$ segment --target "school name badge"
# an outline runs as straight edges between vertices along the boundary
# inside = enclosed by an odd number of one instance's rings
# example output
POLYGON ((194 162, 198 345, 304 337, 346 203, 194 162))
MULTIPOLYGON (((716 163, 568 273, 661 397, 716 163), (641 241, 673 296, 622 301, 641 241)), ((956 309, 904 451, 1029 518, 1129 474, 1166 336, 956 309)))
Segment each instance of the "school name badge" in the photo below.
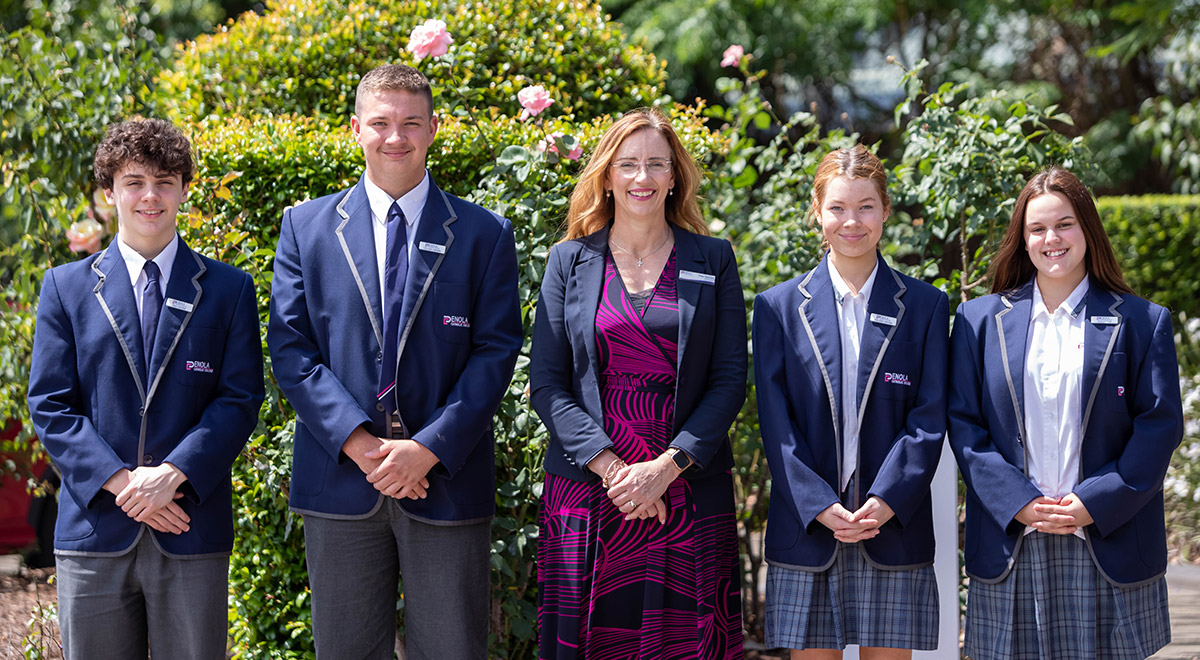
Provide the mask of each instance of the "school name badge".
POLYGON ((907 374, 892 372, 884 372, 884 382, 904 386, 911 386, 910 378, 907 374))
POLYGON ((214 370, 209 362, 191 360, 187 360, 185 363, 185 370, 188 371, 200 373, 210 374, 214 372, 214 370))
POLYGON ((443 315, 443 325, 451 327, 468 328, 470 327, 470 323, 469 318, 465 316, 449 315, 443 315))

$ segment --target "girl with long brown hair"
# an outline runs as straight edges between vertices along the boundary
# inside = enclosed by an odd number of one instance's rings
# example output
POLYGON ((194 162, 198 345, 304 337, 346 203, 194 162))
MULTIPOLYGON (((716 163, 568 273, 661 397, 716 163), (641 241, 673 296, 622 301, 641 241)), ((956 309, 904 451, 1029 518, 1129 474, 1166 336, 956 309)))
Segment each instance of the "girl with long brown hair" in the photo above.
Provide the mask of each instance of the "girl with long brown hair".
POLYGON ((1009 226, 991 266, 992 294, 960 305, 951 341, 950 441, 967 487, 965 561, 970 580, 964 652, 975 660, 1062 658, 1143 659, 1169 642, 1162 482, 1171 454, 1182 438, 1182 414, 1176 357, 1169 311, 1134 295, 1126 284, 1090 194, 1076 176, 1058 167, 1034 175, 1018 197, 1009 226))

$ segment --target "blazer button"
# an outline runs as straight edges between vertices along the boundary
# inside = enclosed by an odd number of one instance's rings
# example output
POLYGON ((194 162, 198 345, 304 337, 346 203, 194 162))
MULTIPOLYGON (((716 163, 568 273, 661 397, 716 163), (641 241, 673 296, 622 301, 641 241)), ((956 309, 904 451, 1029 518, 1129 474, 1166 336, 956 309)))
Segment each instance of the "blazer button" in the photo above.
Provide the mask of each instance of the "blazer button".
POLYGON ((381 352, 377 352, 377 357, 376 355, 377 362, 382 362, 382 352, 380 351, 381 352))
POLYGON ((145 411, 144 407, 139 407, 138 414, 140 416, 144 416, 145 412, 145 411))
POLYGON ((143 456, 143 463, 148 465, 149 464, 153 461, 153 456, 148 453, 143 456))
POLYGON ((382 403, 377 403, 376 406, 376 410, 382 413, 385 409, 382 403))

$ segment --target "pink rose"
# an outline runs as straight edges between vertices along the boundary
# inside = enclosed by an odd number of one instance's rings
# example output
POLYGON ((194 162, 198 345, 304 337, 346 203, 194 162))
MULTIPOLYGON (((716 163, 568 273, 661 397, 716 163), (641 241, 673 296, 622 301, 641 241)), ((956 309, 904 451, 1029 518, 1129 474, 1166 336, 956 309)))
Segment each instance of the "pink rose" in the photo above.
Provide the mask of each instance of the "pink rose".
POLYGON ((66 235, 69 242, 69 249, 74 252, 86 252, 90 254, 97 252, 100 248, 103 231, 103 226, 94 220, 89 219, 73 223, 67 230, 66 235))
MULTIPOLYGON (((562 138, 566 136, 560 131, 555 131, 548 136, 537 143, 536 148, 541 152, 546 152, 559 153, 555 138, 562 138)), ((582 154, 582 147, 577 146, 569 151, 565 158, 569 160, 578 160, 582 154)))
POLYGON ((410 34, 410 39, 406 49, 413 54, 418 62, 426 57, 439 57, 446 54, 453 40, 447 31, 445 22, 435 19, 428 19, 425 23, 414 28, 410 34))
POLYGON ((723 54, 723 58, 720 63, 722 67, 737 67, 744 55, 744 50, 742 46, 735 44, 728 47, 723 54))
POLYGON ((554 103, 545 89, 542 85, 535 85, 537 86, 527 87, 518 93, 518 99, 523 108, 520 119, 524 121, 533 116, 537 115, 554 103))

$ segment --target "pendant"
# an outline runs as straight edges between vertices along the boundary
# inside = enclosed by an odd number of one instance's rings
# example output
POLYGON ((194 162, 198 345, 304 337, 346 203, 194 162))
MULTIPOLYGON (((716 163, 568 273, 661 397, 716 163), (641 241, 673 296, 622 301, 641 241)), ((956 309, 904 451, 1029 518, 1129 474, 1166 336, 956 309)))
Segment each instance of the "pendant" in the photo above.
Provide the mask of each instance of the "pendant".
POLYGON ((637 262, 637 265, 639 268, 643 266, 643 260, 639 259, 637 262))

